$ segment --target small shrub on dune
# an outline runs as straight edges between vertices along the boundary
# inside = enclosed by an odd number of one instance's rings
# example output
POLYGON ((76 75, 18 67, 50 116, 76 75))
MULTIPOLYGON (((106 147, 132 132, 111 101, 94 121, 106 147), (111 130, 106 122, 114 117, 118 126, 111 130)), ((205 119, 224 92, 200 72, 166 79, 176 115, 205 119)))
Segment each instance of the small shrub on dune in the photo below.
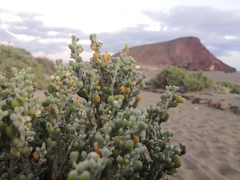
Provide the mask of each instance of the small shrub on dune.
POLYGON ((217 85, 222 87, 229 88, 231 93, 240 94, 240 85, 229 81, 220 81, 216 83, 217 85))
POLYGON ((199 71, 195 73, 191 73, 186 70, 182 69, 173 66, 169 66, 161 72, 156 76, 156 78, 151 79, 151 83, 154 87, 159 88, 163 88, 167 85, 175 85, 180 87, 184 87, 185 91, 194 91, 201 90, 207 88, 212 87, 214 83, 210 78, 203 73, 203 71, 199 71))
POLYGON ((215 89, 217 93, 226 94, 227 94, 231 93, 232 89, 229 88, 229 87, 221 85, 222 84, 216 84, 214 85, 214 89, 215 89))

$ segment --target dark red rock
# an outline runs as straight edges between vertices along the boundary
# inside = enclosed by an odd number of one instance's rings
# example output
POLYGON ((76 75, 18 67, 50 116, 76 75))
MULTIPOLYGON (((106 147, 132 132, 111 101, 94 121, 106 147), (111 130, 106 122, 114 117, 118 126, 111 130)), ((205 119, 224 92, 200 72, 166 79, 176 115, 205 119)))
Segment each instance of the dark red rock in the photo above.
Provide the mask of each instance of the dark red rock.
MULTIPOLYGON (((166 66, 171 65, 181 67, 191 71, 200 70, 209 71, 212 65, 214 66, 214 71, 236 72, 236 69, 227 65, 220 60, 213 56, 202 44, 198 38, 194 37, 180 37, 182 38, 175 39, 170 41, 152 44, 144 45, 133 47, 129 49, 129 55, 132 56, 140 67, 140 69, 149 70, 163 70, 166 66)), ((113 56, 120 55, 118 53, 113 56)))

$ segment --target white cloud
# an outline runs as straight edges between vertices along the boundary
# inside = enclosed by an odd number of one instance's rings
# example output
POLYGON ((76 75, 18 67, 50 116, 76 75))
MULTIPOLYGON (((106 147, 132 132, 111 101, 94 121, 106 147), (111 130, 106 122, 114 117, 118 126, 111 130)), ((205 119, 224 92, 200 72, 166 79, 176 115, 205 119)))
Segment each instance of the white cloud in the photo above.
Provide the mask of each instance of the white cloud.
POLYGON ((12 33, 8 31, 7 30, 8 33, 19 39, 23 41, 31 41, 36 39, 36 37, 31 36, 23 34, 19 34, 19 35, 12 33))
POLYGON ((239 37, 228 35, 227 35, 223 37, 227 40, 231 40, 236 39, 239 37))
POLYGON ((0 12, 0 19, 4 20, 3 21, 3 23, 9 22, 20 21, 21 21, 21 18, 20 17, 15 15, 16 14, 12 14, 4 12, 0 12))
MULTIPOLYGON (((52 27, 68 27, 75 28, 79 29, 84 32, 91 33, 110 32, 117 31, 123 28, 136 26, 138 24, 145 24, 154 25, 154 22, 150 18, 146 16, 141 13, 142 10, 159 10, 164 4, 154 0, 146 1, 137 0, 129 1, 125 0, 119 1, 106 0, 76 1, 58 1, 54 0, 48 1, 35 1, 29 0, 15 1, 14 3, 10 1, 6 1, 0 5, 3 7, 12 11, 31 12, 38 13, 42 15, 37 17, 37 20, 42 20, 47 26, 52 27)), ((4 19, 8 19, 6 16, 4 19)), ((15 19, 20 17, 14 17, 15 19)))
MULTIPOLYGON (((70 56, 70 50, 66 50, 64 51, 59 53, 47 54, 45 52, 41 52, 33 53, 33 56, 36 57, 48 57, 50 59, 55 61, 57 59, 64 59, 62 60, 66 63, 71 59, 70 56)), ((93 56, 93 52, 89 52, 85 51, 80 55, 82 57, 83 61, 89 61, 92 56, 93 56)))
POLYGON ((54 31, 53 31, 49 31, 47 34, 51 36, 55 36, 59 33, 54 31))
POLYGON ((38 42, 43 43, 48 43, 55 42, 53 43, 60 42, 66 42, 66 44, 69 43, 69 39, 60 38, 54 39, 56 38, 49 38, 47 39, 39 39, 38 42))

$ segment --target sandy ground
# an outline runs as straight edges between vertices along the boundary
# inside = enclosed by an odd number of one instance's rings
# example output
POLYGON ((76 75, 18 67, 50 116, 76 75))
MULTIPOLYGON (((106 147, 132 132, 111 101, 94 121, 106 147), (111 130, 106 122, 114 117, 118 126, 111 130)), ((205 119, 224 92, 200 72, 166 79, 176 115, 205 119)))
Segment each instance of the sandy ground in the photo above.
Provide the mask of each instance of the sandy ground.
MULTIPOLYGON (((162 126, 166 130, 170 129, 175 132, 172 143, 177 144, 181 142, 187 144, 187 152, 183 157, 182 155, 183 164, 177 175, 170 177, 174 180, 235 180, 240 179, 240 116, 233 113, 228 110, 224 111, 209 107, 206 105, 192 104, 189 100, 184 103, 169 111, 171 115, 170 119, 162 126), (171 120, 173 116, 175 120, 171 120), (181 112, 179 111, 181 106, 181 112)), ((142 102, 140 106, 146 106, 150 103, 155 104, 160 96, 160 94, 147 92, 142 92, 142 102)))
MULTIPOLYGON (((187 153, 182 158, 182 166, 177 174, 170 177, 173 180, 240 180, 240 116, 233 113, 229 110, 221 110, 209 107, 207 105, 199 104, 193 104, 189 101, 187 101, 174 109, 170 109, 171 116, 169 121, 163 124, 163 130, 169 130, 176 131, 172 141, 173 144, 177 144, 181 142, 187 144, 187 153), (173 116, 175 120, 171 120, 173 116)), ((231 105, 240 105, 240 96, 235 94, 217 94, 202 92, 196 92, 191 94, 197 97, 208 97, 212 99, 221 100, 221 99, 231 103, 231 105)), ((221 80, 228 80, 240 84, 240 73, 232 73, 228 74, 219 72, 209 72, 208 75, 216 81, 221 80)), ((143 107, 147 107, 151 104, 156 104, 160 98, 160 94, 145 91, 141 93, 142 95, 142 99, 139 108, 143 107)), ((159 72, 155 71, 145 72, 149 75, 148 79, 154 76, 159 72)), ((37 91, 35 95, 44 98, 43 91, 37 91)))

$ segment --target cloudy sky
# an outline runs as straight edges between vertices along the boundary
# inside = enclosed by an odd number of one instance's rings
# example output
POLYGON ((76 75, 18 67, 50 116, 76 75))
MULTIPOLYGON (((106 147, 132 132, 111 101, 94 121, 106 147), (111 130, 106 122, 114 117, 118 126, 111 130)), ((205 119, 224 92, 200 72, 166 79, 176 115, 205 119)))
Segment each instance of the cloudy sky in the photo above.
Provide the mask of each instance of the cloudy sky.
POLYGON ((167 0, 79 0, 58 1, 54 0, 0 0, 0 43, 5 45, 8 40, 16 47, 24 48, 36 56, 46 56, 54 60, 60 58, 68 62, 70 52, 67 45, 71 42, 71 35, 73 34, 80 38, 80 42, 84 49, 82 56, 84 60, 88 60, 92 53, 89 47, 90 43, 89 36, 92 33, 96 33, 98 37, 103 43, 103 52, 107 51, 111 53, 115 53, 122 49, 126 42, 132 47, 138 45, 168 41, 179 37, 194 36, 199 38, 204 46, 215 56, 227 64, 236 68, 240 72, 240 0, 167 0))

